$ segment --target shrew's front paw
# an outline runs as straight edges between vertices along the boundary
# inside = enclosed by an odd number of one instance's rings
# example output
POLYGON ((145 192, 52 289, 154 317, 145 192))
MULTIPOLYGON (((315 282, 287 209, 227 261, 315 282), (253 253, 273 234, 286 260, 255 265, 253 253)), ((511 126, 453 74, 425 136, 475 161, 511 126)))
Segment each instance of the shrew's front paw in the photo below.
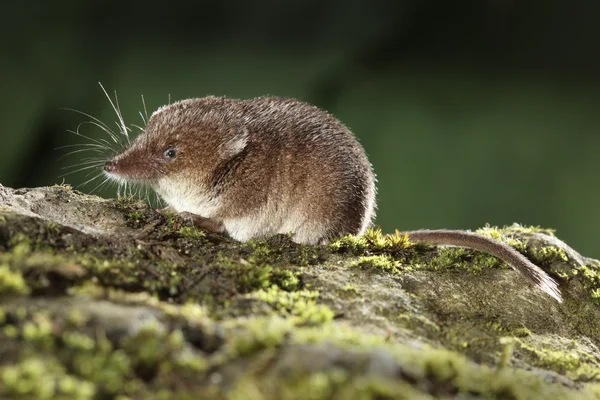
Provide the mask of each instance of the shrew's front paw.
POLYGON ((225 228, 224 224, 219 220, 208 218, 203 217, 189 212, 182 212, 178 214, 184 219, 191 221, 194 226, 198 228, 202 229, 206 231, 220 233, 224 232, 225 228))

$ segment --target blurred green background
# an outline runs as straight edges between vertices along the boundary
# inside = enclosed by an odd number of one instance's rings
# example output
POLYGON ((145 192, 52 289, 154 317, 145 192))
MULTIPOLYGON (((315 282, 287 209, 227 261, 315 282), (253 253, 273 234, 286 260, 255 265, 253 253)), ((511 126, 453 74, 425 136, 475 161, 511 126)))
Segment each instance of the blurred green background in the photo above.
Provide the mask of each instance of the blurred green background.
MULTIPOLYGON (((597 208, 600 134, 600 51, 600 1, 523 1, 513 0, 447 1, 351 1, 347 0, 245 1, 174 3, 147 0, 142 2, 75 1, 3 4, 0 68, 2 95, 0 143, 0 184, 13 187, 60 184, 61 168, 78 162, 78 156, 56 161, 65 152, 53 148, 81 141, 67 131, 86 119, 61 107, 77 108, 112 124, 116 119, 97 81, 111 91, 116 89, 126 123, 141 124, 142 93, 150 112, 171 100, 215 94, 244 98, 267 94, 300 98, 330 111, 351 128, 363 143, 378 175, 378 224, 385 229, 452 228, 473 229, 487 224, 502 225, 515 222, 557 228, 557 235, 585 254, 599 258, 600 213, 597 208)), ((76 186, 85 180, 85 173, 66 177, 65 181, 76 186)), ((82 131, 94 137, 106 137, 101 130, 88 127, 82 131)), ((114 196, 114 189, 99 192, 103 196, 114 196)), ((87 192, 96 185, 79 188, 87 192)))

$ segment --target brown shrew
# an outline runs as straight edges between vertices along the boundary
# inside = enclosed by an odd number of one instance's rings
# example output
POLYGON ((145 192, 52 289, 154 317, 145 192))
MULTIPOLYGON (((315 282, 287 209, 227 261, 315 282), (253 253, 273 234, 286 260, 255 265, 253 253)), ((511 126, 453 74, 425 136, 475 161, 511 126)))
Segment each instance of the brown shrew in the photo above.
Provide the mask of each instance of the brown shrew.
MULTIPOLYGON (((314 106, 292 99, 265 97, 242 100, 219 97, 206 97, 180 101, 161 108, 152 114, 142 134, 127 148, 104 165, 104 172, 115 181, 141 184, 151 187, 174 211, 192 216, 197 225, 206 229, 223 232, 240 241, 277 233, 292 233, 295 242, 319 245, 348 234, 361 235, 371 224, 375 213, 376 179, 364 150, 349 129, 333 116, 314 106)), ((443 230, 420 230, 407 232, 411 241, 471 248, 498 257, 558 301, 562 301, 557 284, 550 276, 513 248, 496 240, 465 231, 443 230)))

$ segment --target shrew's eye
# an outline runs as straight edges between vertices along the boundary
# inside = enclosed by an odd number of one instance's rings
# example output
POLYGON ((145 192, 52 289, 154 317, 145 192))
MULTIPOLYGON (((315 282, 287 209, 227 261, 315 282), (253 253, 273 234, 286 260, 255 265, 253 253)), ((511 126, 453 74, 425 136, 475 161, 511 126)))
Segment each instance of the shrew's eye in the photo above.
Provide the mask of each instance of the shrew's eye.
POLYGON ((167 159, 175 159, 176 157, 176 150, 173 148, 168 148, 164 153, 164 157, 167 159))

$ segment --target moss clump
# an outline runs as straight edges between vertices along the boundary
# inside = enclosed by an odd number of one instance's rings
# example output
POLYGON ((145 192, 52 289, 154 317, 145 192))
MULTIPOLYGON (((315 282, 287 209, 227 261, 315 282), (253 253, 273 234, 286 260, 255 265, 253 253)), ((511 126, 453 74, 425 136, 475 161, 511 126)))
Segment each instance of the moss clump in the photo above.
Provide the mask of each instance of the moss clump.
POLYGON ((583 286, 590 292, 590 297, 596 305, 600 305, 600 263, 595 262, 590 264, 577 267, 572 270, 569 278, 574 277, 578 277, 582 280, 583 286))
POLYGON ((0 294, 20 294, 22 295, 30 293, 30 289, 26 283, 21 273, 12 271, 7 264, 3 264, 5 265, 0 265, 0 294))
POLYGON ((245 397, 240 394, 249 393, 250 381, 244 382, 234 390, 233 396, 240 395, 235 398, 256 400, 267 398, 286 400, 304 399, 309 400, 348 399, 370 399, 393 400, 427 399, 431 397, 416 389, 406 382, 400 381, 394 382, 374 376, 356 376, 340 369, 321 372, 305 375, 287 377, 282 384, 276 390, 267 388, 255 397, 245 397))
POLYGON ((297 324, 320 324, 331 321, 335 315, 327 306, 317 304, 316 300, 319 294, 315 291, 303 290, 288 292, 281 290, 278 286, 273 286, 265 290, 263 289, 251 293, 250 297, 260 300, 272 306, 279 314, 292 320, 297 324))
POLYGON ((544 230, 540 228, 532 227, 523 227, 518 225, 514 225, 500 229, 501 228, 488 226, 477 230, 475 232, 483 236, 489 237, 504 243, 514 248, 518 251, 524 254, 527 252, 527 242, 514 233, 521 233, 519 234, 528 233, 526 234, 540 233, 544 230))
POLYGON ((126 214, 126 219, 131 222, 136 223, 140 223, 146 221, 147 218, 145 214, 139 211, 136 211, 126 214))
POLYGON ((394 234, 383 235, 380 228, 370 228, 365 232, 364 237, 365 240, 369 249, 374 252, 385 252, 389 254, 393 254, 406 251, 415 245, 410 242, 408 234, 395 230, 394 234))
POLYGON ((247 293, 259 289, 267 288, 272 285, 271 280, 273 271, 273 267, 269 265, 256 265, 244 259, 233 260, 220 255, 218 263, 221 267, 226 269, 227 273, 235 283, 236 290, 241 293, 247 293))
POLYGON ((367 248, 367 243, 363 236, 358 236, 348 235, 343 237, 332 242, 330 246, 334 251, 339 252, 344 252, 353 254, 358 255, 363 254, 367 248))
POLYGON ((559 261, 564 262, 569 262, 568 257, 565 252, 561 249, 553 246, 547 246, 534 250, 532 254, 535 262, 539 264, 543 263, 548 264, 559 261))
POLYGON ((272 271, 270 280, 273 284, 286 291, 294 291, 298 290, 302 288, 301 275, 302 277, 302 269, 300 268, 296 271, 280 269, 272 271))
POLYGON ((575 343, 565 342, 563 338, 558 340, 564 344, 560 349, 556 344, 546 342, 543 338, 532 338, 516 339, 519 347, 526 354, 532 357, 532 363, 538 367, 552 370, 558 373, 563 374, 576 381, 587 381, 600 378, 600 362, 594 353, 585 348, 578 348, 575 343))
POLYGON ((0 368, 0 397, 8 397, 16 399, 37 399, 41 400, 52 399, 66 399, 80 400, 95 399, 96 389, 92 383, 66 373, 65 369, 58 360, 40 358, 31 356, 14 365, 0 368))
POLYGON ((242 322, 230 321, 225 325, 232 334, 233 340, 231 344, 227 349, 227 357, 229 358, 254 354, 265 349, 272 349, 281 345, 294 328, 294 324, 292 320, 275 316, 269 316, 265 317, 255 317, 247 319, 242 322))
POLYGON ((276 265, 295 265, 303 267, 317 264, 326 260, 330 252, 328 246, 318 246, 304 245, 293 242, 291 235, 278 234, 264 239, 254 239, 242 244, 241 248, 243 256, 251 263, 259 265, 265 264, 276 265))
POLYGON ((363 236, 358 236, 348 235, 332 242, 330 248, 336 252, 349 253, 357 255, 365 254, 367 251, 373 253, 384 253, 392 255, 405 252, 415 246, 410 242, 408 235, 397 230, 392 234, 383 235, 381 228, 369 228, 363 236))
POLYGON ((428 331, 440 332, 441 329, 439 325, 435 323, 430 319, 422 315, 415 316, 407 314, 402 314, 398 316, 398 321, 401 321, 405 326, 409 326, 414 328, 418 326, 428 331))
POLYGON ((519 337, 523 338, 524 337, 531 336, 532 334, 531 330, 527 329, 529 328, 522 327, 522 328, 513 329, 511 332, 515 337, 519 337))
POLYGON ((555 236, 555 230, 550 228, 545 228, 538 226, 525 226, 515 223, 511 225, 505 226, 501 228, 487 224, 482 228, 476 230, 476 232, 485 235, 496 238, 500 240, 504 237, 508 236, 523 235, 542 234, 550 236, 555 236))
POLYGON ((179 234, 184 237, 196 240, 200 240, 205 238, 206 236, 204 232, 194 227, 181 227, 178 231, 179 234))
POLYGON ((366 256, 360 257, 348 266, 358 268, 369 270, 376 270, 388 272, 394 274, 400 273, 399 264, 398 262, 393 260, 390 256, 384 255, 377 255, 373 256, 366 256))

